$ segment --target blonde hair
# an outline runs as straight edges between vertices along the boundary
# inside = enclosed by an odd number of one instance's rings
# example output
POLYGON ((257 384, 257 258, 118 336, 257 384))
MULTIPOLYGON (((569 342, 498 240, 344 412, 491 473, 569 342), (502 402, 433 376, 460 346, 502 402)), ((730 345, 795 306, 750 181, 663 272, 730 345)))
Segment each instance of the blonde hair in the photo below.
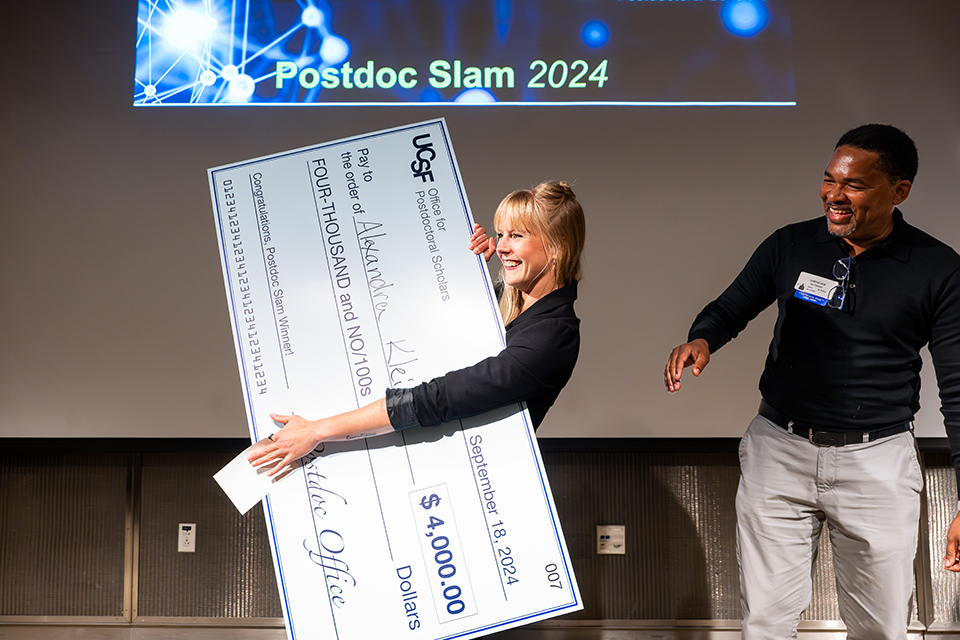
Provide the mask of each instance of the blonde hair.
MULTIPOLYGON (((494 228, 499 229, 508 227, 537 235, 544 242, 547 253, 554 263, 554 288, 559 288, 582 278, 581 258, 585 237, 585 220, 581 206, 570 186, 562 181, 542 182, 532 189, 516 191, 505 197, 498 206, 494 218, 494 228)), ((504 323, 508 324, 523 311, 523 302, 520 290, 506 284, 501 270, 501 281, 503 288, 500 300, 500 310, 504 323)))

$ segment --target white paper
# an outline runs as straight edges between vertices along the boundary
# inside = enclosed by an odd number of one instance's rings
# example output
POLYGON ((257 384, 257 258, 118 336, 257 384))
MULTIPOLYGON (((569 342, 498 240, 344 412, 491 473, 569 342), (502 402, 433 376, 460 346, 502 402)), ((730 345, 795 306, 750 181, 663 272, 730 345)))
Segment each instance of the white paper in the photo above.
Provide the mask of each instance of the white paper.
MULTIPOLYGON (((504 346, 502 325, 484 261, 466 248, 473 223, 444 121, 436 120, 211 169, 209 174, 232 326, 252 439, 257 442, 277 428, 268 414, 296 412, 309 420, 350 410, 382 397, 386 388, 410 386, 498 353, 504 346)), ((303 460, 303 467, 270 491, 264 509, 290 639, 472 638, 583 608, 527 412, 519 405, 469 420, 346 443, 327 444, 303 460)))
POLYGON ((272 464, 255 469, 248 461, 248 456, 265 446, 266 439, 251 445, 214 475, 214 478, 240 512, 243 515, 264 498, 272 490, 299 468, 299 464, 293 465, 270 477, 268 473, 272 468, 272 464))

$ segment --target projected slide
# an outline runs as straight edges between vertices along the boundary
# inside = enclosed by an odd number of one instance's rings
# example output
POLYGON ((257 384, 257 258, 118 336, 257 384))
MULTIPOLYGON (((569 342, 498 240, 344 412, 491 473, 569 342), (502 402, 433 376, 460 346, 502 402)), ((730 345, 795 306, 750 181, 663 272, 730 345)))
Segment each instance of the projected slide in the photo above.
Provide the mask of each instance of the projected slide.
POLYGON ((794 105, 790 18, 786 0, 295 0, 139 0, 134 104, 138 106, 191 105, 308 105, 501 104, 519 105, 600 104, 629 105, 694 104, 794 105))

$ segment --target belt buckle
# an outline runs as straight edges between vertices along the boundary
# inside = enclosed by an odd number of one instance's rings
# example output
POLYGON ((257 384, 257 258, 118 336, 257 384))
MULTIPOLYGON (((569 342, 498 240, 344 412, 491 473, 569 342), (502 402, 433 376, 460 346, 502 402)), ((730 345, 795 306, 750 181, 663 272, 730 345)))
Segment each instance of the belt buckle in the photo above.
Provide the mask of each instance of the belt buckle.
POLYGON ((808 433, 808 440, 813 444, 819 446, 836 446, 837 442, 832 438, 828 432, 817 432, 813 429, 810 429, 808 433))

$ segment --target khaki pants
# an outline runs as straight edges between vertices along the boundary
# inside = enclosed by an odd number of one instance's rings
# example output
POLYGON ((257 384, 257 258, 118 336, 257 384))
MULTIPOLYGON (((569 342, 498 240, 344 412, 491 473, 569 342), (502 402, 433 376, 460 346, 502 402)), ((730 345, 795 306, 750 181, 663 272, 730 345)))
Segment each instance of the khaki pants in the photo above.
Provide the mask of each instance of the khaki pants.
POLYGON ((833 549, 840 612, 851 640, 905 640, 913 585, 913 564, 917 543, 922 478, 914 436, 910 431, 871 442, 836 447, 816 445, 779 427, 758 415, 750 424, 740 444, 741 477, 736 500, 743 628, 744 640, 778 640, 795 637, 799 618, 811 599, 813 569, 823 522, 828 526, 833 549))

